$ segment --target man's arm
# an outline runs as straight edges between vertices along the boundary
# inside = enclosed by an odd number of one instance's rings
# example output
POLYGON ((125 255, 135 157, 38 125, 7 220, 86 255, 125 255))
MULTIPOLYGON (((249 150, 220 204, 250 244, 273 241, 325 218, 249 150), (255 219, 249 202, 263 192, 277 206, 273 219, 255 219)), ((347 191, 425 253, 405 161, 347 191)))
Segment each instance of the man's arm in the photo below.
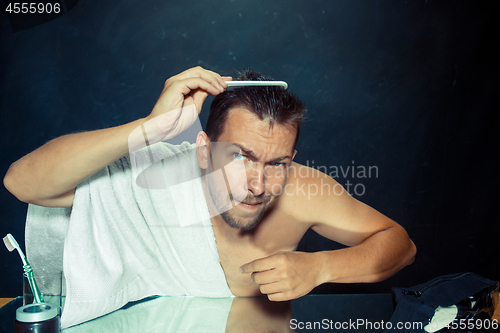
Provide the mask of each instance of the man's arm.
MULTIPOLYGON (((329 282, 342 283, 376 282, 386 279, 407 265, 412 264, 416 251, 416 247, 401 226, 387 217, 350 196, 345 190, 340 191, 341 187, 335 180, 313 169, 309 169, 308 175, 314 175, 299 180, 298 187, 322 189, 318 194, 294 195, 287 200, 288 211, 294 211, 295 216, 321 235, 349 247, 338 250, 312 253, 296 252, 281 252, 266 258, 256 260, 241 267, 242 273, 251 273, 254 281, 260 285, 261 292, 268 295, 269 299, 277 301, 288 300, 305 295, 318 285, 329 282)), ((301 193, 291 189, 290 193, 301 193)))
MULTIPOLYGON (((321 283, 328 282, 349 283, 382 281, 413 262, 416 252, 416 248, 406 232, 399 224, 367 205, 350 196, 347 192, 343 191, 340 195, 326 196, 321 195, 307 206, 312 209, 308 215, 314 222, 312 229, 320 235, 350 247, 334 251, 317 252, 317 257, 324 265, 320 279, 321 283)), ((337 182, 328 176, 322 176, 308 181, 338 186, 337 182)))
POLYGON ((99 170, 120 158, 128 153, 128 136, 134 128, 141 125, 143 119, 138 120, 118 127, 89 132, 79 133, 63 136, 53 140, 15 162, 10 167, 4 179, 4 185, 12 194, 22 201, 43 206, 58 207, 67 207, 72 206, 75 189, 78 184, 99 170))
MULTIPOLYGON (((200 113, 203 102, 209 94, 217 95, 227 87, 225 82, 229 77, 222 78, 219 74, 197 67, 179 74, 167 80, 161 95, 149 116, 117 127, 88 132, 66 135, 51 141, 12 164, 4 178, 4 186, 21 201, 44 206, 61 207, 67 207, 72 206, 76 186, 96 172, 129 153, 135 147, 129 147, 129 136, 136 129, 145 123, 156 131, 152 141, 153 134, 149 136, 149 144, 166 139, 162 130, 178 133, 178 129, 172 129, 171 124, 164 124, 158 122, 169 118, 159 117, 171 111, 180 110, 179 117, 185 114, 184 109, 195 109, 195 116, 200 113)), ((143 141, 142 131, 136 141, 143 141)), ((176 119, 174 125, 183 122, 176 119)))

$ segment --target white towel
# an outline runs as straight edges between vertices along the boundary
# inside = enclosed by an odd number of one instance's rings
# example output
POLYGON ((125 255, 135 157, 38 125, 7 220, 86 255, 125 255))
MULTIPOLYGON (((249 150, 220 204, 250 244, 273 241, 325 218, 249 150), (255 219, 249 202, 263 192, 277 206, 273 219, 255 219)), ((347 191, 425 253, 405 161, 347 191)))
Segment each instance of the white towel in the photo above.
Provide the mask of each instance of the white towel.
MULTIPOLYGON (((95 174, 78 186, 72 209, 59 209, 29 206, 26 233, 27 252, 35 273, 44 269, 60 269, 61 240, 65 235, 63 263, 66 282, 66 300, 60 324, 64 328, 98 317, 117 309, 129 302, 153 295, 215 297, 227 297, 231 296, 219 259, 209 213, 201 185, 200 172, 195 153, 195 146, 186 142, 177 147, 161 142, 138 151, 136 156, 155 156, 156 166, 162 170, 167 189, 147 189, 137 185, 132 170, 129 156, 124 157, 95 174), (185 200, 173 199, 168 185, 181 183, 190 179, 191 193, 183 193, 185 200), (192 219, 194 215, 197 222, 188 224, 179 222, 187 211, 192 219), (45 249, 47 244, 51 244, 50 253, 45 249)), ((147 181, 158 181, 157 174, 147 181)))

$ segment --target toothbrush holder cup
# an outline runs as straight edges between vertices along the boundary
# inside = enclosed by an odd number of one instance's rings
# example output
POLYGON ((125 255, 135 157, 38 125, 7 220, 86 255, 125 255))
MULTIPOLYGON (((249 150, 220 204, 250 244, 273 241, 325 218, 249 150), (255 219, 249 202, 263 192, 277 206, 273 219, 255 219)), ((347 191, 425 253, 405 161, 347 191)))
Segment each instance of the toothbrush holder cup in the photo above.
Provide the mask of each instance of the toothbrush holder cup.
MULTIPOLYGON (((62 309, 64 305, 66 290, 66 283, 63 271, 51 272, 45 272, 41 271, 39 275, 35 273, 34 278, 45 302, 57 305, 62 309)), ((23 275, 23 306, 25 305, 32 304, 34 300, 33 292, 30 285, 27 277, 23 275)))

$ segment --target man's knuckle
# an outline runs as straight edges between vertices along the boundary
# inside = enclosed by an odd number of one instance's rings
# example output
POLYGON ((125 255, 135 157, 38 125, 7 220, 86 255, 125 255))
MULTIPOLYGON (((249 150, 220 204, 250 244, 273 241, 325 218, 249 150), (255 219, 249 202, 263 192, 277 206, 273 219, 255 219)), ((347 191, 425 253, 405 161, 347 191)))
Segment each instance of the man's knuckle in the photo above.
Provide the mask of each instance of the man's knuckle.
POLYGON ((283 289, 283 290, 288 291, 292 289, 291 286, 290 282, 289 281, 285 281, 282 283, 283 289))
POLYGON ((287 258, 285 254, 279 254, 278 257, 278 262, 282 265, 286 263, 287 258))

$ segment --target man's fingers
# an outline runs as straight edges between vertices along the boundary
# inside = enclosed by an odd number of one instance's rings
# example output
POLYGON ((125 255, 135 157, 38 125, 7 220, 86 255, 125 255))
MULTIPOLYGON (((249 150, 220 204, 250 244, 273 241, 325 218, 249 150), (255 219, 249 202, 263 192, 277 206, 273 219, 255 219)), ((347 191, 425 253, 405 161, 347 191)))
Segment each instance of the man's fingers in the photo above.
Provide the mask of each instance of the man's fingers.
POLYGON ((250 273, 257 272, 267 271, 272 269, 275 268, 274 263, 274 262, 271 257, 267 257, 265 258, 257 259, 240 267, 240 272, 246 274, 250 273))
POLYGON ((224 89, 227 88, 227 84, 224 82, 228 80, 232 80, 232 78, 230 77, 224 77, 217 73, 209 70, 206 70, 210 73, 217 79, 219 83, 224 89))
POLYGON ((231 80, 231 77, 223 77, 216 73, 199 67, 195 67, 169 78, 165 83, 163 90, 148 119, 152 119, 162 114, 194 104, 199 115, 204 102, 209 94, 217 95, 224 91, 227 86, 225 80, 231 80))
POLYGON ((227 89, 227 85, 219 74, 213 72, 207 71, 204 70, 199 73, 199 77, 204 80, 208 82, 216 88, 222 92, 226 87, 227 89))
POLYGON ((251 262, 243 265, 239 268, 240 272, 244 274, 253 273, 254 271, 254 262, 251 262))
POLYGON ((173 77, 171 81, 182 81, 187 80, 193 78, 199 78, 211 84, 215 88, 221 92, 226 88, 227 88, 227 84, 225 83, 223 78, 218 74, 212 71, 206 70, 201 67, 196 67, 187 70, 173 77))
POLYGON ((184 95, 188 95, 192 91, 197 89, 201 89, 211 94, 216 95, 223 91, 208 82, 200 78, 190 78, 172 83, 172 88, 176 87, 184 95))
POLYGON ((241 273, 246 274, 247 274, 260 271, 260 268, 257 268, 258 264, 259 266, 259 262, 260 258, 249 263, 242 265, 239 270, 240 270, 241 273))
POLYGON ((200 89, 198 89, 192 93, 193 98, 194 102, 198 109, 198 114, 201 112, 202 106, 209 94, 205 91, 200 89))
POLYGON ((254 282, 260 285, 265 284, 273 283, 279 281, 279 277, 276 271, 277 270, 272 269, 270 270, 258 272, 253 272, 251 276, 254 282))
POLYGON ((268 296, 269 300, 274 301, 283 301, 292 299, 294 297, 288 285, 281 282, 274 282, 276 283, 264 284, 259 286, 260 292, 268 296))
MULTIPOLYGON (((222 86, 218 79, 206 73, 201 73, 203 74, 198 77, 194 77, 188 78, 184 80, 181 80, 181 82, 186 82, 187 85, 190 82, 202 81, 203 86, 200 85, 200 88, 206 87, 206 89, 203 89, 215 95, 224 91, 225 87, 222 86), (195 81, 192 80, 197 80, 195 81)), ((227 84, 221 79, 221 80, 227 88, 227 84)))
POLYGON ((281 288, 279 283, 275 282, 274 283, 259 285, 259 289, 262 294, 268 294, 266 295, 273 294, 280 292, 283 292, 282 288, 281 288))
POLYGON ((267 294, 269 300, 272 301, 287 301, 292 299, 293 298, 288 296, 284 293, 280 292, 277 293, 267 294))
POLYGON ((290 300, 297 297, 292 294, 290 289, 285 285, 279 282, 276 282, 278 283, 274 283, 261 285, 259 287, 261 293, 267 295, 268 299, 272 301, 285 301, 290 300))

